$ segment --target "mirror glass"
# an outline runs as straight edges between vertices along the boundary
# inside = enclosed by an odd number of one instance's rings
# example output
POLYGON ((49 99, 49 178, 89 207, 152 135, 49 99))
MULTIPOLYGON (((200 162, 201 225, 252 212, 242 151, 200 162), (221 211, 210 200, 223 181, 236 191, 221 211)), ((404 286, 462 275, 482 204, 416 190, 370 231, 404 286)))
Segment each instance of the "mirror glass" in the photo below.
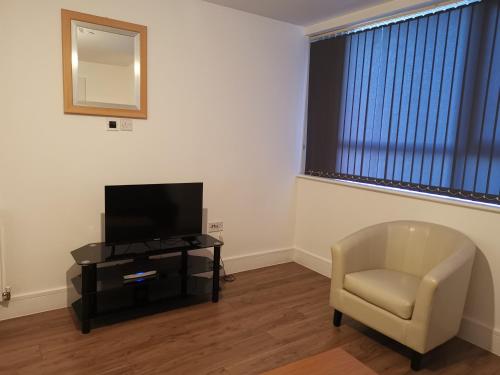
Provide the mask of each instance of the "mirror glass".
POLYGON ((71 60, 72 60, 73 105, 108 108, 140 109, 140 36, 137 32, 84 22, 76 20, 71 20, 72 42, 71 60))

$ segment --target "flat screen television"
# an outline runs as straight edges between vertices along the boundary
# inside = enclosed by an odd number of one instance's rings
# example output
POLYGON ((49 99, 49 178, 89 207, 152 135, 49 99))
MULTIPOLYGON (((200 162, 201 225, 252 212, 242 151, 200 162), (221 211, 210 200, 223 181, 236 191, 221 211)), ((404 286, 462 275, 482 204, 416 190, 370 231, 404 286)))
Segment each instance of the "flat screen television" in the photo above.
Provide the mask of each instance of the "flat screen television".
POLYGON ((105 240, 108 245, 138 242, 165 239, 178 236, 187 236, 201 233, 202 229, 203 183, 175 183, 173 184, 125 185, 115 186, 105 186, 105 240))

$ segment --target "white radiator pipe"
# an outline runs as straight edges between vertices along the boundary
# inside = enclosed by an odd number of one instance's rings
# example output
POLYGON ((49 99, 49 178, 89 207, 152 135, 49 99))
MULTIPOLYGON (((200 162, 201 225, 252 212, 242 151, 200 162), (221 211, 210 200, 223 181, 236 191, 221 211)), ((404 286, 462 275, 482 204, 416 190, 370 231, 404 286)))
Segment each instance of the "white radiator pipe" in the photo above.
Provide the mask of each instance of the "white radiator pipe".
POLYGON ((6 280, 5 261, 5 230, 3 225, 0 221, 0 294, 7 286, 6 280))

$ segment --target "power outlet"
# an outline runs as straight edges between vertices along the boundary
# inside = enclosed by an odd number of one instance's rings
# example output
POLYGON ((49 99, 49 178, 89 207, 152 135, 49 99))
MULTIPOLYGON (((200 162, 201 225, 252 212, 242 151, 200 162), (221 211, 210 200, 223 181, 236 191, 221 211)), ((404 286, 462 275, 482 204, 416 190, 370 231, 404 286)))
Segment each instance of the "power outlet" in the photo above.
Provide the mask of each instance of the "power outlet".
POLYGON ((133 123, 132 119, 127 118, 124 118, 120 119, 120 130, 123 131, 133 131, 133 123))
POLYGON ((222 232, 223 230, 223 222, 209 222, 208 225, 208 233, 218 232, 222 232))

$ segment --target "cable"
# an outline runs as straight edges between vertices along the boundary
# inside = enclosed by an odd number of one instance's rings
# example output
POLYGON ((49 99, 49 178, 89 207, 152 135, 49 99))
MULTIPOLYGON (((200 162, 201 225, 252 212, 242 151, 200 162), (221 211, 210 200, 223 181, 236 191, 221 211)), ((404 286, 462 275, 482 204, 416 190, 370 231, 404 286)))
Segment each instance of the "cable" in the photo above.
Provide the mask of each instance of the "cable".
MULTIPOLYGON (((236 278, 233 274, 227 274, 223 260, 221 255, 220 260, 220 265, 222 268, 224 275, 222 278, 224 282, 233 282, 237 279, 236 278)), ((221 231, 218 232, 218 240, 222 242, 223 242, 222 240, 221 231)))
POLYGON ((222 269, 224 273, 223 280, 226 282, 232 282, 236 280, 235 276, 232 274, 227 274, 225 268, 224 263, 222 257, 220 259, 222 265, 222 269))

